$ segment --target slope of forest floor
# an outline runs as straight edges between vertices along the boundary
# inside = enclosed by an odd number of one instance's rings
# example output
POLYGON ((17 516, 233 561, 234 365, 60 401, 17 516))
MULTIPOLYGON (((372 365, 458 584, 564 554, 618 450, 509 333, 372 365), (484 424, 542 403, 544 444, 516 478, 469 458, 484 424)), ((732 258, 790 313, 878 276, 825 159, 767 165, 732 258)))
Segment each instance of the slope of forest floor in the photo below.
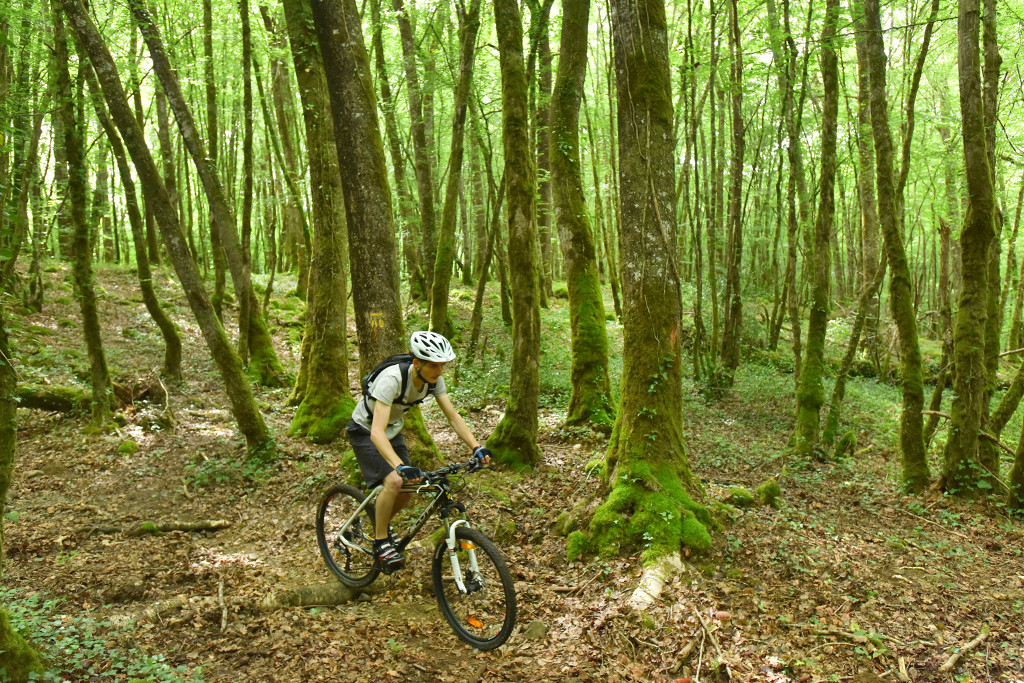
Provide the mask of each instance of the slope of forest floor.
MULTIPOLYGON (((899 399, 893 388, 867 379, 851 384, 847 423, 858 431, 856 456, 840 462, 793 463, 784 456, 792 410, 792 376, 753 362, 741 367, 735 388, 709 400, 687 385, 688 455, 711 500, 726 498, 730 486, 754 487, 772 477, 782 484, 780 507, 735 509, 733 525, 715 532, 711 556, 688 558, 687 573, 667 586, 643 620, 624 607, 642 571, 637 557, 566 561, 565 540, 550 529, 558 513, 598 493, 585 465, 605 449, 604 437, 563 431, 557 397, 546 391, 541 421, 542 466, 524 474, 497 469, 469 478, 463 496, 474 522, 499 541, 518 584, 519 625, 507 645, 482 654, 456 640, 437 608, 430 590, 429 553, 412 553, 408 570, 379 580, 379 591, 344 606, 259 610, 262 599, 289 587, 333 582, 315 548, 314 511, 320 492, 337 477, 344 444, 320 446, 289 437, 288 389, 259 390, 260 406, 275 431, 280 459, 264 470, 248 469, 216 370, 170 274, 161 273, 157 282, 186 342, 183 382, 168 385, 174 427, 160 428, 165 407, 139 403, 123 412, 128 422, 116 432, 87 436, 83 417, 21 410, 18 451, 6 522, 8 571, 0 597, 37 643, 50 649, 50 663, 64 680, 317 681, 723 681, 1024 681, 1024 534, 993 502, 964 503, 933 493, 914 499, 899 495, 895 433, 899 399), (223 520, 231 524, 221 531, 133 536, 111 531, 140 522, 223 520), (944 673, 939 667, 985 629, 988 636, 944 673), (118 452, 129 439, 140 445, 136 453, 118 452)), ((11 315, 13 349, 24 381, 87 385, 87 363, 67 268, 54 264, 48 274, 52 286, 43 313, 11 315)), ((103 337, 113 376, 125 385, 153 376, 162 359, 161 341, 140 300, 133 273, 101 268, 103 337)), ((500 385, 481 390, 488 373, 464 368, 452 394, 477 435, 488 435, 501 416, 500 385)), ((274 298, 269 313, 282 361, 294 373, 302 328, 295 298, 274 298)), ((545 315, 548 373, 566 373, 566 302, 554 300, 545 315)), ((466 456, 433 408, 424 413, 447 460, 466 456)), ((493 368, 503 365, 500 322, 486 331, 493 368)), ((473 301, 457 297, 456 316, 467 316, 473 301)))

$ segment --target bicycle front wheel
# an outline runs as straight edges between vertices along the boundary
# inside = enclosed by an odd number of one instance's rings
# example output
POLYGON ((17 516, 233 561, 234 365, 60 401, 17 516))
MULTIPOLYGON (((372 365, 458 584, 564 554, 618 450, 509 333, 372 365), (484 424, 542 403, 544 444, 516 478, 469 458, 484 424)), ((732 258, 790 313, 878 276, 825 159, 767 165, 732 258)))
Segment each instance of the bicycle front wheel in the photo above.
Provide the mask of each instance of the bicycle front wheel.
POLYGON ((499 647, 507 640, 515 623, 517 611, 514 583, 505 562, 496 546, 480 532, 466 527, 457 527, 456 532, 456 549, 449 552, 446 539, 442 539, 435 549, 432 566, 434 592, 441 611, 459 638, 480 650, 489 650, 499 647), (455 580, 457 576, 461 578, 462 586, 455 580))
POLYGON ((353 588, 365 587, 377 578, 381 568, 373 556, 374 534, 374 509, 372 504, 367 505, 357 517, 352 516, 365 499, 365 494, 355 487, 344 484, 336 484, 328 490, 319 504, 316 521, 317 542, 322 556, 328 568, 343 583, 353 588))

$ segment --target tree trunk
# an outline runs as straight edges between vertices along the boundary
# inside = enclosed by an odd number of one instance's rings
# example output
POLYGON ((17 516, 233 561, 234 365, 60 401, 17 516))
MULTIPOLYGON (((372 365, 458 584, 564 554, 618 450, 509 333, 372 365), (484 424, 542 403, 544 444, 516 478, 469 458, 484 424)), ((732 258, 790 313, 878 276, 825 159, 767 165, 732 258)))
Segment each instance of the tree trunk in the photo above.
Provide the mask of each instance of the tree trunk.
POLYGON ((623 269, 623 364, 621 400, 603 471, 602 484, 608 496, 597 509, 590 524, 590 547, 603 557, 644 550, 643 559, 649 563, 664 557, 678 556, 681 544, 698 553, 710 550, 710 515, 700 503, 704 496, 700 483, 690 470, 683 433, 682 406, 681 292, 677 270, 673 118, 664 4, 659 0, 612 0, 611 9, 618 106, 619 177, 622 209, 621 238, 623 269))
MULTIPOLYGON (((210 166, 216 170, 219 156, 219 115, 214 64, 213 38, 212 0, 203 0, 204 90, 205 90, 207 127, 207 150, 210 166)), ((211 226, 210 235, 210 244, 214 269, 214 290, 212 301, 218 317, 223 321, 222 308, 225 296, 227 264, 222 239, 219 232, 211 226)))
POLYGON ((411 130, 419 204, 421 245, 421 250, 428 292, 432 290, 433 266, 436 260, 436 225, 434 197, 433 165, 427 139, 422 92, 416 66, 416 46, 412 23, 402 0, 393 0, 393 6, 396 14, 401 40, 411 123, 411 130))
POLYGON ((452 265, 456 256, 456 232, 457 206, 461 185, 466 117, 470 87, 472 83, 476 38, 480 26, 479 9, 479 0, 472 0, 468 9, 459 11, 459 31, 460 53, 459 68, 454 95, 449 171, 433 270, 430 312, 430 330, 452 337, 452 326, 448 316, 448 296, 452 273, 452 265))
POLYGON ((556 224, 566 272, 571 328, 571 393, 566 421, 567 425, 592 425, 603 431, 609 430, 614 420, 608 369, 608 344, 602 295, 595 248, 582 185, 579 131, 579 112, 586 70, 590 0, 564 0, 559 64, 552 102, 552 130, 550 154, 556 224))
POLYGON ((319 443, 333 440, 340 435, 355 406, 350 390, 347 331, 348 267, 348 235, 343 203, 343 191, 331 121, 331 109, 324 66, 313 27, 312 11, 307 0, 284 0, 284 8, 303 113, 309 161, 313 224, 313 252, 303 348, 307 372, 300 377, 292 396, 301 402, 289 429, 319 443))
POLYGON ((964 154, 969 198, 960 237, 962 271, 964 275, 954 333, 955 374, 954 379, 955 396, 951 408, 951 417, 940 484, 943 490, 956 495, 973 496, 979 493, 978 483, 983 475, 978 450, 979 433, 985 411, 986 379, 986 340, 989 298, 989 252, 995 235, 994 198, 983 111, 978 41, 980 12, 978 0, 966 0, 959 5, 958 24, 958 59, 964 154))
MULTIPOLYGON (((243 125, 242 181, 241 254, 243 277, 247 280, 251 279, 251 233, 253 178, 253 121, 251 25, 248 0, 239 0, 239 12, 241 21, 242 45, 243 125)), ((239 334, 237 344, 237 351, 244 364, 249 360, 249 346, 248 339, 251 319, 258 300, 250 287, 236 291, 239 309, 239 334)))
POLYGON ((821 71, 824 90, 824 100, 822 118, 820 200, 815 224, 813 251, 808 257, 811 273, 812 297, 805 353, 796 396, 797 418, 791 443, 796 453, 804 457, 810 456, 820 437, 820 413, 824 400, 823 374, 826 334, 830 310, 830 234, 835 209, 834 196, 838 107, 838 70, 836 53, 833 45, 840 6, 838 0, 828 0, 821 46, 821 71))
POLYGON ((879 216, 890 274, 890 306, 899 337, 903 404, 900 423, 900 438, 902 454, 902 482, 905 489, 912 492, 920 492, 927 486, 929 475, 922 430, 923 388, 921 355, 918 340, 916 319, 913 307, 912 280, 898 224, 898 206, 893 175, 893 147, 888 122, 888 106, 886 100, 886 61, 879 17, 878 0, 865 0, 865 9, 871 94, 872 129, 877 158, 876 178, 879 216))
POLYGON ((424 299, 428 291, 422 264, 419 221, 415 209, 415 202, 407 185, 405 170, 405 161, 395 113, 395 105, 387 72, 382 35, 382 21, 380 15, 380 0, 371 0, 371 7, 373 31, 373 45, 378 84, 380 88, 381 108, 384 115, 385 130, 395 179, 395 186, 398 197, 399 218, 402 237, 403 255, 407 271, 410 300, 424 299))
MULTIPOLYGON (((289 180, 289 187, 296 185, 295 179, 301 176, 294 143, 291 133, 294 127, 292 104, 293 98, 284 57, 275 55, 271 60, 271 89, 277 126, 266 131, 268 137, 279 139, 283 155, 284 172, 289 180)), ((283 223, 282 229, 293 252, 298 271, 295 294, 305 300, 308 291, 310 274, 310 256, 313 248, 311 236, 298 192, 291 191, 282 207, 283 223)), ((268 12, 261 9, 265 28, 271 36, 271 46, 279 50, 281 55, 285 52, 285 37, 279 33, 268 12)))
MULTIPOLYGON (((187 103, 183 96, 176 76, 170 64, 157 28, 141 0, 131 0, 131 6, 149 47, 155 71, 160 80, 183 139, 203 184, 212 215, 211 235, 215 230, 221 240, 238 297, 246 296, 251 301, 257 300, 245 267, 245 261, 235 225, 234 216, 216 172, 214 164, 210 162, 187 103)), ((248 370, 264 386, 282 386, 288 379, 278 360, 265 320, 259 315, 249 316, 248 332, 250 361, 248 370)))
POLYGON ((531 465, 539 463, 541 454, 537 445, 538 421, 540 338, 539 287, 536 225, 534 221, 535 176, 528 132, 527 83, 522 51, 522 22, 516 0, 494 0, 494 10, 499 44, 502 91, 502 124, 505 161, 506 199, 510 256, 515 255, 510 265, 510 284, 513 312, 513 354, 510 371, 511 385, 505 414, 487 442, 500 461, 531 465))
POLYGON ((112 58, 95 26, 78 0, 60 0, 80 45, 88 55, 95 69, 112 117, 132 158, 149 205, 152 206, 170 256, 189 303, 209 349, 218 366, 240 430, 244 435, 251 454, 261 457, 272 452, 274 445, 242 370, 242 365, 210 303, 198 268, 192 258, 178 220, 140 126, 133 116, 112 58))
POLYGON ((340 166, 349 234, 354 304, 361 376, 366 375, 382 358, 403 350, 404 334, 399 287, 399 272, 391 199, 381 137, 378 124, 372 78, 358 13, 354 0, 312 0, 311 4, 331 102, 338 158, 347 160, 340 166))
POLYGON ((85 150, 80 123, 76 116, 77 104, 75 98, 81 99, 82 93, 73 94, 68 66, 69 58, 67 39, 61 13, 54 10, 54 48, 58 97, 57 108, 61 120, 68 174, 67 200, 69 204, 74 233, 73 245, 75 290, 83 320, 83 331, 89 359, 92 394, 91 415, 92 427, 101 428, 111 419, 112 386, 101 338, 101 330, 93 269, 89 222, 86 215, 88 170, 85 164, 85 150))
POLYGON ((721 359, 724 385, 732 386, 734 374, 740 363, 740 336, 742 329, 742 304, 740 276, 743 250, 742 204, 745 140, 742 113, 742 85, 743 81, 742 50, 738 16, 738 0, 731 0, 729 7, 729 41, 731 61, 730 74, 732 126, 732 145, 730 175, 731 180, 728 213, 726 264, 726 288, 724 300, 725 313, 723 329, 721 359))

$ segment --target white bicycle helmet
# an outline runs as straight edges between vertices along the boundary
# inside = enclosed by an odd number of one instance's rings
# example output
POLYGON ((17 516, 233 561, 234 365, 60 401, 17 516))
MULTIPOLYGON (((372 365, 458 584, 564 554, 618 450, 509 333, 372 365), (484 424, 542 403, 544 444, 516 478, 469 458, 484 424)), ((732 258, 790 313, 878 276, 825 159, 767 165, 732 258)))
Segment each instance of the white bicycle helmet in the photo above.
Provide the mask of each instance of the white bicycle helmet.
POLYGON ((416 331, 410 337, 410 350, 413 356, 424 361, 444 363, 454 360, 456 356, 450 342, 443 335, 429 331, 416 331))

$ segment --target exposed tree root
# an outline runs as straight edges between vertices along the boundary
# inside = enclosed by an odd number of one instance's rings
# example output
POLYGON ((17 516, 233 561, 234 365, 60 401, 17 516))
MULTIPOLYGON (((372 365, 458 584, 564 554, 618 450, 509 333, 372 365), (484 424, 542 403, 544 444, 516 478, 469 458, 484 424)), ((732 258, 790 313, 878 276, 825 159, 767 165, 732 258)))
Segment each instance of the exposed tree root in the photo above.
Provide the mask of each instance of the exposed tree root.
POLYGON ((110 621, 116 625, 122 625, 134 621, 142 621, 172 625, 184 622, 199 614, 213 622, 220 622, 222 632, 226 628, 229 611, 267 612, 290 607, 331 606, 346 604, 369 590, 351 588, 339 582, 300 586, 281 590, 270 594, 257 603, 237 597, 224 597, 222 582, 219 586, 217 595, 190 597, 182 594, 152 605, 133 615, 127 614, 111 616, 110 621))
POLYGON ((261 602, 259 606, 260 611, 266 612, 288 607, 328 606, 339 605, 349 602, 365 591, 361 589, 354 589, 338 582, 332 583, 300 586, 279 591, 266 596, 261 602))
POLYGON ((673 554, 664 557, 644 567, 639 585, 628 600, 628 604, 636 610, 641 612, 647 609, 658 597, 662 591, 666 582, 673 577, 682 573, 684 569, 681 557, 677 554, 673 554))

